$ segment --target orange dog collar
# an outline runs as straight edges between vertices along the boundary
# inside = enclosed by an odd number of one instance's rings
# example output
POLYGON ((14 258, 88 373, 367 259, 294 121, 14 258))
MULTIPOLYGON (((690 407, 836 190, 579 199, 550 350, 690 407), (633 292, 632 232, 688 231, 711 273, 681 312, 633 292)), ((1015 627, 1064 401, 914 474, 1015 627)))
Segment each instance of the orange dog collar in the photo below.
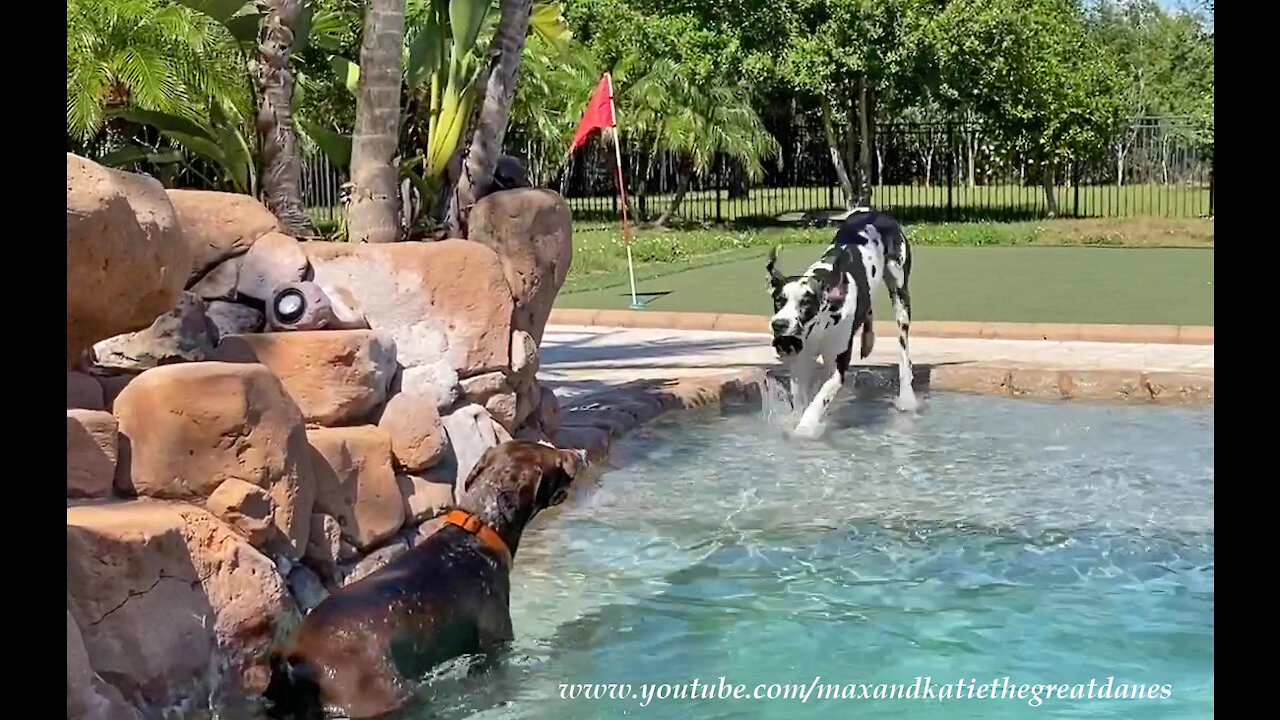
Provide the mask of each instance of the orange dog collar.
POLYGON ((481 544, 487 546, 495 552, 509 564, 511 560, 510 550, 499 534, 473 514, 459 509, 455 509, 446 514, 442 520, 443 524, 456 526, 465 531, 474 535, 481 544))

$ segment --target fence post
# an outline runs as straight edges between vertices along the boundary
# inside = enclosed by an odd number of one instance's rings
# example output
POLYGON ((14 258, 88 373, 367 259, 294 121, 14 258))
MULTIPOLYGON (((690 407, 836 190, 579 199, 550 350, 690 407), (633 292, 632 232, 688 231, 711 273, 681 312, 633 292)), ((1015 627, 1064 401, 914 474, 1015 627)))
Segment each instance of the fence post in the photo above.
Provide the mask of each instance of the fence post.
POLYGON ((723 176, 724 164, 723 155, 718 156, 715 185, 716 224, 722 223, 721 192, 721 186, 723 183, 723 176))
POLYGON ((1209 216, 1214 217, 1214 169, 1211 167, 1209 174, 1209 216))
POLYGON ((953 218, 953 190, 954 140, 953 123, 950 117, 947 121, 947 194, 946 219, 949 223, 953 218))
POLYGON ((1073 203, 1073 214, 1075 218, 1080 218, 1079 205, 1079 164, 1078 160, 1074 160, 1072 166, 1073 203))

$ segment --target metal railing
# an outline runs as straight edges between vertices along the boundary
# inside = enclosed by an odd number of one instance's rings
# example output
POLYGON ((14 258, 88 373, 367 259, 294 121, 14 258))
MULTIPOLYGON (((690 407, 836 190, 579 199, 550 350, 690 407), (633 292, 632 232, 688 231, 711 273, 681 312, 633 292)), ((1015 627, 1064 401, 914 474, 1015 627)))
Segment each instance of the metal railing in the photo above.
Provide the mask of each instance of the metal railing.
MULTIPOLYGON (((1178 118, 1146 118, 1135 121, 1111 143, 1055 167, 1051 183, 1045 183, 1046 170, 991 142, 980 124, 967 122, 881 123, 876 131, 869 179, 873 206, 893 212, 905 222, 1043 219, 1051 214, 1046 185, 1052 187, 1059 217, 1112 217, 1131 216, 1202 217, 1214 214, 1213 150, 1198 138, 1191 122, 1178 118)), ((634 147, 624 147, 623 161, 633 213, 641 221, 652 221, 671 210, 684 173, 687 187, 673 215, 681 221, 700 223, 797 221, 806 213, 843 210, 846 202, 821 132, 798 124, 775 132, 783 156, 766 164, 762 179, 750 183, 738 163, 721 156, 706 173, 687 172, 678 156, 664 152, 646 158, 634 147)), ((543 183, 564 195, 578 222, 614 222, 619 216, 613 149, 600 141, 580 150, 559 174, 543 183)), ((333 220, 340 211, 340 188, 344 180, 322 154, 304 158, 304 200, 316 217, 333 220)), ((860 182, 859 167, 847 167, 853 183, 860 182)), ((508 151, 519 156, 522 142, 510 141, 508 151)))

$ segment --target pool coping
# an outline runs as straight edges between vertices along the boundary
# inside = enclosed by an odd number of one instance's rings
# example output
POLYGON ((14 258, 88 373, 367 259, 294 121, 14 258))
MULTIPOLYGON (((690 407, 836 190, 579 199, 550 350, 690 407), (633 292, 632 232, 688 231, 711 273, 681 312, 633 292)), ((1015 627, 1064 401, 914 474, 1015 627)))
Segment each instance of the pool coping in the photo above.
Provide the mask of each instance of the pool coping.
MULTIPOLYGON (((1214 326, 1065 323, 938 321, 923 320, 911 323, 911 334, 924 337, 1054 341, 1061 342, 1103 342, 1157 344, 1214 345, 1214 326)), ((575 308, 553 308, 548 324, 604 327, 701 330, 768 334, 769 330, 767 316, 720 313, 583 309, 575 308)), ((876 322, 876 333, 886 337, 896 335, 897 330, 893 322, 876 322)))
MULTIPOLYGON (((939 391, 999 395, 1010 397, 1085 401, 1136 402, 1163 405, 1214 405, 1214 379, 1212 374, 1126 370, 1070 370, 977 363, 917 365, 914 385, 920 392, 939 391)), ((669 411, 703 408, 731 402, 758 402, 766 370, 756 368, 668 380, 637 380, 568 400, 560 412, 560 424, 553 440, 558 447, 584 449, 594 462, 606 458, 613 440, 669 411)), ((853 383, 856 388, 890 387, 896 380, 896 368, 874 367, 861 369, 853 383)))

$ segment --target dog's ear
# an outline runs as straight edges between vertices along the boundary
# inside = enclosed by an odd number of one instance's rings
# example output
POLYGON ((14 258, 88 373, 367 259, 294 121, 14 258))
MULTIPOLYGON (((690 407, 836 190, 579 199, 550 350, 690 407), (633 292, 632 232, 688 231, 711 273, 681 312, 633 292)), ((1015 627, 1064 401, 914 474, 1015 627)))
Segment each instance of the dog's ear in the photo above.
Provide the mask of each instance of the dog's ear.
POLYGON ((829 303, 837 304, 841 303, 846 299, 848 291, 848 275, 849 259, 847 251, 841 251, 837 255, 827 281, 826 298, 829 303))
POLYGON ((777 256, 781 246, 774 246, 768 253, 766 266, 767 276, 771 287, 777 287, 786 283, 786 277, 776 268, 777 256))
POLYGON ((475 482, 483 475, 498 456, 496 451, 499 445, 484 452, 473 467, 463 482, 461 490, 463 494, 472 491, 475 482))

